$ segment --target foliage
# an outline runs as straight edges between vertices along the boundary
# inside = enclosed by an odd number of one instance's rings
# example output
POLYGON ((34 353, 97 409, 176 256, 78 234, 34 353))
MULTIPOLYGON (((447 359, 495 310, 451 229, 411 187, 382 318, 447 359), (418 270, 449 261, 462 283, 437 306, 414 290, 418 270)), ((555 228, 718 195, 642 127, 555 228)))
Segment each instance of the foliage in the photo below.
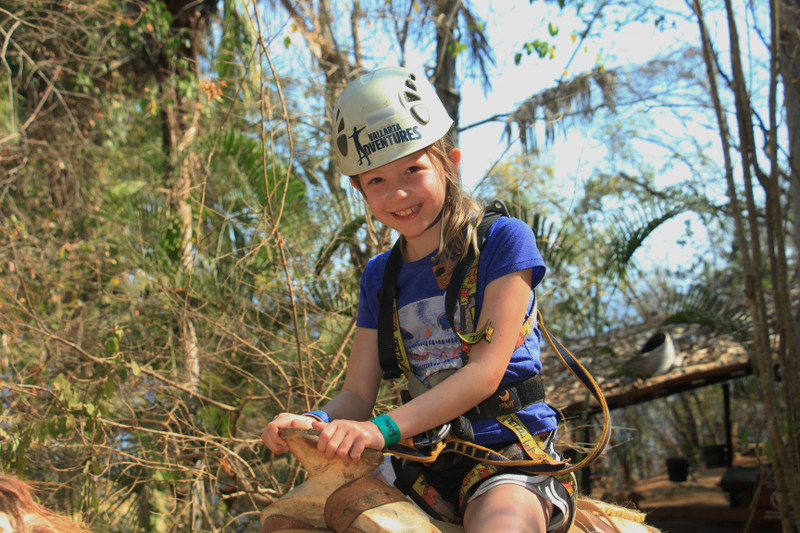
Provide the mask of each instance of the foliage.
MULTIPOLYGON (((224 79, 209 72, 199 84, 187 51, 202 39, 162 2, 73 4, 13 2, 3 6, 10 83, 3 116, 18 134, 3 138, 3 167, 10 173, 2 185, 3 280, 0 307, 4 353, 0 365, 3 382, 0 460, 3 467, 31 480, 55 482, 51 504, 67 512, 81 512, 95 529, 105 531, 242 530, 257 527, 257 510, 270 501, 293 476, 293 466, 266 454, 257 435, 271 415, 282 410, 305 410, 331 391, 322 384, 342 372, 345 334, 356 302, 353 284, 339 286, 336 308, 317 296, 314 259, 304 251, 320 246, 324 217, 308 218, 306 179, 273 153, 288 153, 274 141, 265 144, 249 124, 262 104, 241 97, 259 93, 250 83, 277 87, 278 81, 244 76, 248 58, 236 55, 254 46, 228 38, 224 72, 242 77, 224 79), (191 169, 194 180, 182 205, 172 184, 191 169), (192 266, 185 265, 186 213, 190 213, 192 266), (200 354, 196 368, 186 366, 191 350, 200 354), (172 77, 164 77, 157 64, 167 65, 172 77)), ((244 38, 237 28, 223 24, 229 34, 244 38)))
MULTIPOLYGON (((759 377, 768 438, 778 487, 783 503, 780 508, 783 531, 790 531, 800 508, 800 492, 783 473, 794 470, 800 460, 800 446, 795 432, 789 428, 796 426, 797 354, 800 344, 796 336, 795 302, 796 260, 786 253, 787 238, 797 247, 797 230, 792 215, 796 210, 797 182, 794 162, 798 156, 795 125, 799 118, 796 98, 788 97, 780 110, 776 98, 780 86, 789 94, 796 94, 794 69, 800 48, 796 36, 796 21, 790 2, 776 2, 766 6, 742 7, 726 1, 721 13, 708 14, 699 0, 687 2, 687 18, 700 29, 697 49, 678 52, 690 63, 702 58, 705 80, 684 67, 663 82, 664 102, 674 105, 685 88, 714 112, 704 120, 717 135, 721 155, 717 175, 724 175, 725 218, 720 217, 729 237, 724 242, 732 247, 742 269, 747 311, 737 302, 731 304, 718 298, 732 291, 725 287, 716 294, 696 288, 678 301, 682 304, 667 321, 698 323, 729 332, 747 347, 759 377), (755 63, 748 47, 748 62, 743 61, 738 27, 743 9, 754 26, 745 29, 761 36, 768 35, 755 63), (728 42, 715 43, 708 29, 710 16, 726 25, 728 42), (784 117, 788 125, 788 150, 779 156, 779 125, 784 117), (779 389, 775 386, 775 361, 790 375, 779 389), (736 116, 736 130, 729 128, 727 115, 731 112, 736 116), (729 65, 722 64, 719 48, 728 50, 729 65), (765 140, 760 146, 756 140, 759 135, 765 140), (773 66, 783 64, 781 71, 773 66)), ((610 265, 627 265, 640 241, 661 221, 674 215, 669 210, 652 218, 653 226, 646 224, 635 227, 619 223, 626 238, 613 245, 610 265)), ((617 99, 628 91, 643 101, 661 101, 656 90, 659 84, 637 75, 630 84, 620 75, 625 90, 614 93, 617 99)), ((641 10, 642 20, 654 15, 657 29, 677 13, 664 9, 656 1, 641 10)), ((632 173, 627 169, 615 169, 614 173, 648 192, 658 194, 640 172, 632 173)), ((686 202, 703 217, 722 192, 721 188, 701 201, 686 202)), ((706 283, 716 290, 720 279, 734 279, 725 268, 720 276, 714 271, 710 279, 692 280, 696 287, 706 283)), ((587 3, 594 16, 626 3, 602 2, 587 3)), ((678 158, 670 143, 659 138, 658 143, 678 158)), ((593 16, 582 35, 588 36, 597 17, 593 16)), ((595 267, 607 268, 608 264, 597 260, 595 267)), ((650 141, 650 135, 635 134, 650 141)), ((527 129, 520 125, 520 136, 527 129)), ((673 201, 679 196, 665 195, 673 201)), ((658 61, 649 64, 657 69, 658 61)))
POLYGON ((672 302, 668 304, 667 309, 671 311, 663 321, 663 325, 678 324, 695 324, 705 326, 732 336, 735 340, 750 349, 753 341, 752 318, 742 306, 736 306, 724 301, 705 287, 695 287, 685 294, 676 294, 672 302))

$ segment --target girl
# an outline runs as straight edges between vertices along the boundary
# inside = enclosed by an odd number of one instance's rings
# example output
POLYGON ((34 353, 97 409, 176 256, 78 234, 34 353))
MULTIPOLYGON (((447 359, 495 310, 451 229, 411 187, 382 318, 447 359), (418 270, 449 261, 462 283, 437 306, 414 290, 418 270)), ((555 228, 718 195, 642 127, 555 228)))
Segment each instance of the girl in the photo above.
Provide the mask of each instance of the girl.
MULTIPOLYGON (((529 226, 516 218, 502 217, 492 224, 481 252, 477 278, 476 327, 472 326, 462 310, 459 329, 486 333, 473 345, 467 347, 452 329, 444 311, 445 292, 454 267, 471 249, 478 254, 477 227, 483 213, 459 187, 458 168, 461 154, 448 135, 453 123, 426 77, 402 68, 381 68, 352 82, 341 94, 335 111, 334 134, 339 166, 366 201, 376 219, 399 232, 402 257, 397 284, 396 315, 410 369, 407 378, 424 386, 424 392, 388 413, 371 419, 382 376, 378 353, 378 297, 389 252, 373 257, 362 276, 357 324, 343 390, 320 410, 300 415, 281 413, 267 426, 261 438, 274 453, 287 452, 286 443, 278 436, 278 429, 291 426, 322 430, 318 446, 331 459, 337 456, 347 463, 358 461, 364 448, 380 449, 448 423, 473 409, 499 390, 499 386, 524 382, 541 371, 539 343, 541 336, 536 326, 533 288, 541 281, 546 270, 529 226)), ((451 456, 421 469, 425 484, 433 487, 462 521, 466 531, 523 532, 567 531, 575 499, 571 479, 528 475, 508 467, 497 472, 468 458, 453 461, 451 456)), ((558 419, 554 410, 540 399, 512 413, 522 429, 522 437, 494 418, 470 419, 475 443, 505 451, 532 437, 550 456, 558 419)), ((396 477, 389 464, 381 472, 390 483, 396 477)))

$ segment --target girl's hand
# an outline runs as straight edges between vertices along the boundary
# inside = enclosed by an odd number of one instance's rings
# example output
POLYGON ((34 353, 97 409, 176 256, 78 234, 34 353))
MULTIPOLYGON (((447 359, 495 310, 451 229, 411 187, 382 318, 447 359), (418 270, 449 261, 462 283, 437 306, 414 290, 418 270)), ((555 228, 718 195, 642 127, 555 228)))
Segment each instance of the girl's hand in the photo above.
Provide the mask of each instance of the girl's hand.
POLYGON ((271 421, 261 434, 261 439, 273 453, 285 453, 289 451, 287 444, 279 435, 279 429, 287 427, 293 427, 307 429, 312 429, 312 422, 316 422, 312 417, 287 413, 280 413, 271 421))
POLYGON ((317 448, 326 454, 329 461, 338 456, 346 465, 359 462, 363 451, 367 448, 378 450, 383 449, 385 443, 384 438, 377 425, 369 421, 361 422, 341 419, 337 419, 327 424, 316 420, 312 421, 312 428, 321 430, 317 448))

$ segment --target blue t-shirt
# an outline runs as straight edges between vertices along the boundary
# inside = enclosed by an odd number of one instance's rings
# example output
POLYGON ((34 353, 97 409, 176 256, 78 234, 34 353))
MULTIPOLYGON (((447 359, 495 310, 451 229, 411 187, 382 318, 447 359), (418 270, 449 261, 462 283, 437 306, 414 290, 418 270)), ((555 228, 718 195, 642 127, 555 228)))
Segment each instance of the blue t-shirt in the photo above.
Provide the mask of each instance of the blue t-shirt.
MULTIPOLYGON (((460 354, 461 342, 450 327, 445 310, 445 287, 441 287, 435 276, 432 260, 434 254, 414 262, 401 262, 398 274, 398 317, 406 351, 413 372, 426 386, 434 374, 449 369, 459 369, 462 365, 460 354)), ((544 276, 546 269, 531 228, 520 220, 508 217, 499 217, 491 226, 479 261, 476 310, 479 317, 486 285, 497 278, 528 268, 532 268, 532 286, 536 287, 544 276)), ((383 283, 383 276, 389 252, 372 257, 361 278, 357 326, 377 330, 379 305, 377 294, 383 283)), ((502 382, 509 383, 523 380, 541 371, 540 343, 541 335, 537 325, 533 331, 513 353, 502 382)), ((547 403, 539 403, 517 413, 530 432, 537 434, 555 430, 557 426, 556 413, 547 403)), ((515 441, 514 434, 494 419, 472 422, 476 443, 483 445, 515 441)), ((535 295, 531 292, 527 314, 532 312, 535 295)), ((455 318, 461 316, 456 309, 455 318)))

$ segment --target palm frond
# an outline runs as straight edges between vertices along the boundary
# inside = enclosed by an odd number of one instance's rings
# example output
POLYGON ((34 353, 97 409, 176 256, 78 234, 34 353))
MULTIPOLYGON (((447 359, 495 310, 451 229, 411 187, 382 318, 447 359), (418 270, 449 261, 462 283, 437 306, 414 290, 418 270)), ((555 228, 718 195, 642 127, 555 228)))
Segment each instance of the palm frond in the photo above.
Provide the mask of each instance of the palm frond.
POLYGON ((705 326, 720 332, 728 334, 747 348, 753 341, 753 325, 751 316, 743 309, 723 301, 715 294, 704 287, 695 287, 684 293, 676 293, 668 307, 670 314, 662 323, 663 325, 690 324, 705 326))
POLYGON ((624 214, 615 217, 607 262, 608 267, 617 273, 620 278, 625 278, 630 264, 635 253, 643 245, 645 241, 659 226, 688 209, 686 205, 673 203, 668 201, 653 201, 638 205, 624 214))
POLYGON ((599 89, 604 105, 614 110, 616 95, 617 71, 598 68, 582 73, 571 79, 532 95, 507 117, 503 137, 510 143, 513 139, 513 130, 516 125, 523 150, 537 153, 537 141, 534 129, 537 123, 543 123, 545 128, 545 143, 554 141, 556 127, 565 127, 563 118, 568 117, 589 120, 595 111, 592 101, 592 80, 599 89))
POLYGON ((548 268, 557 272, 561 267, 569 262, 573 256, 573 251, 575 244, 575 240, 571 238, 568 223, 559 223, 538 212, 534 212, 528 207, 509 203, 507 205, 510 215, 527 222, 531 227, 536 238, 537 246, 548 268))
POLYGON ((179 266, 182 253, 182 230, 180 221, 171 208, 162 202, 141 194, 137 194, 126 199, 117 204, 121 208, 117 212, 117 217, 122 213, 128 213, 123 216, 132 220, 136 229, 128 235, 128 242, 143 261, 142 268, 149 270, 146 265, 157 265, 163 271, 174 271, 179 266))
MULTIPOLYGON (((249 190, 230 189, 227 193, 243 200, 252 195, 258 200, 258 206, 246 205, 238 205, 232 208, 238 210, 244 208, 254 209, 262 207, 275 200, 275 196, 282 196, 285 192, 287 201, 300 203, 304 202, 305 182, 292 175, 287 175, 285 166, 279 162, 263 157, 261 143, 253 136, 236 131, 229 130, 221 134, 214 145, 214 156, 211 161, 211 171, 224 173, 234 184, 238 182, 240 186, 249 190)), ((211 143, 214 139, 209 138, 206 142, 211 143)))
POLYGON ((570 238, 569 226, 565 222, 559 225, 537 212, 530 223, 536 237, 538 247, 548 268, 557 272, 574 257, 573 252, 576 242, 575 240, 570 238))
POLYGON ((343 225, 327 243, 325 243, 319 252, 314 267, 314 272, 316 276, 320 276, 322 272, 329 264, 331 258, 342 245, 352 242, 356 235, 357 231, 364 227, 367 219, 363 216, 357 216, 343 225))

